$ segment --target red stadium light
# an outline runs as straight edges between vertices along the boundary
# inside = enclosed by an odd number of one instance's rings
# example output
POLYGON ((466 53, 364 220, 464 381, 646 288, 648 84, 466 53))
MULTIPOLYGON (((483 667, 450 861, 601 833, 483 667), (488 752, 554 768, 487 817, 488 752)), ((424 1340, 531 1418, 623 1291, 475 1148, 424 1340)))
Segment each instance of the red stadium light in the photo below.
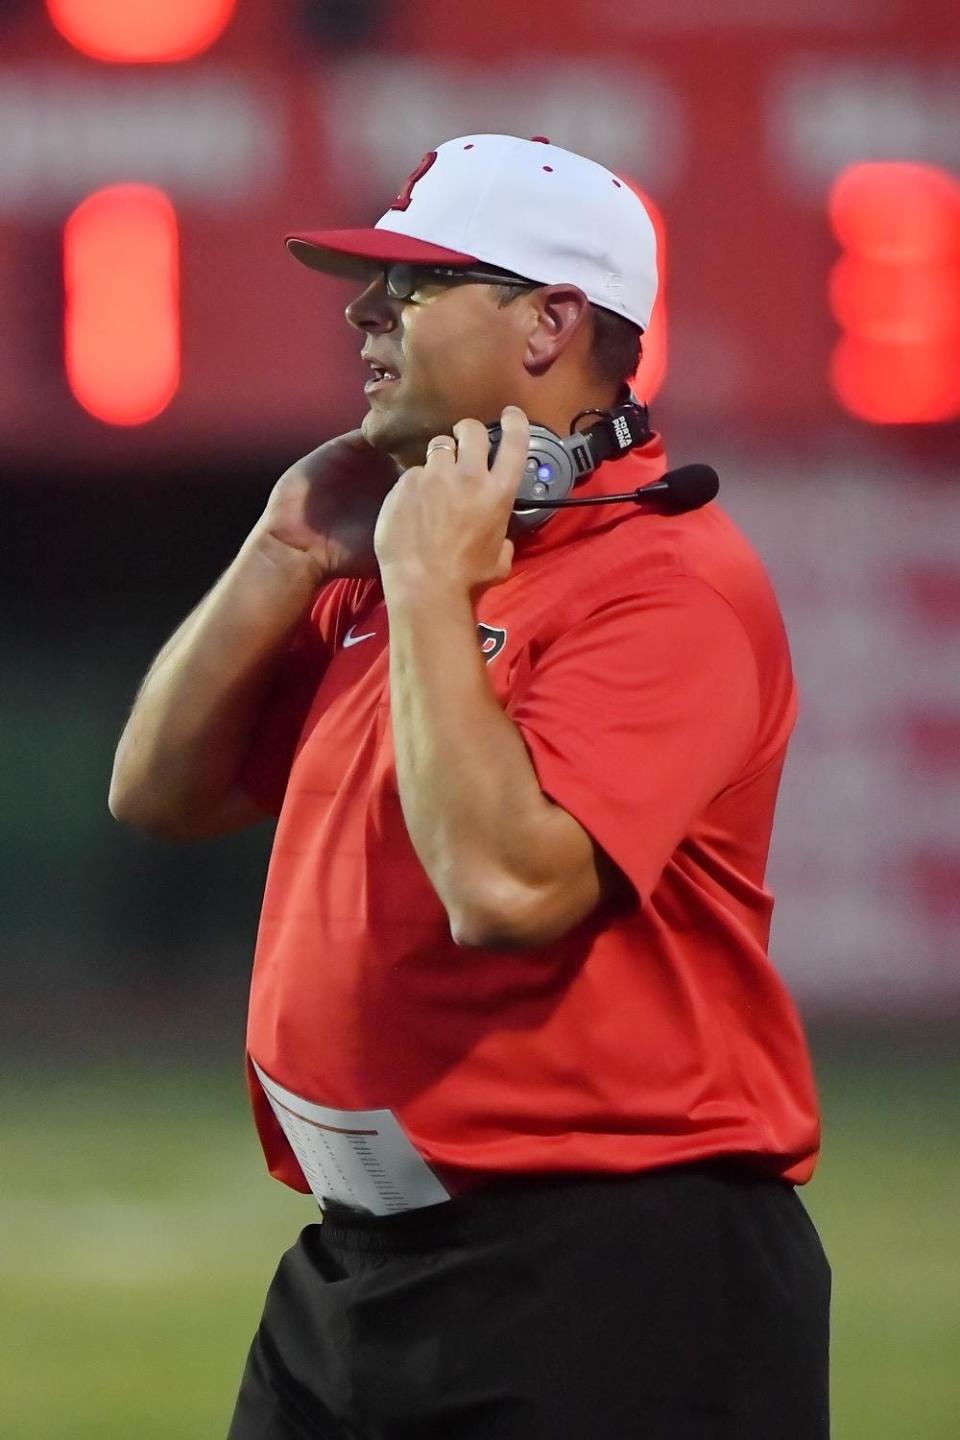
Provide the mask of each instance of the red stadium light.
POLYGON ((831 358, 830 377, 835 394, 848 412, 871 423, 936 423, 960 416, 960 183, 944 171, 922 164, 874 163, 851 166, 834 182, 829 199, 829 216, 834 233, 845 252, 832 270, 828 287, 832 312, 843 333, 831 358))
POLYGON ((111 425, 130 426, 144 423, 164 411, 178 388, 180 371, 178 230, 176 216, 168 197, 155 188, 131 184, 106 188, 87 197, 69 217, 64 232, 65 326, 65 358, 68 381, 75 398, 93 416, 111 425))
POLYGON ((188 59, 207 49, 220 35, 232 17, 237 0, 46 0, 51 21, 64 38, 76 49, 96 60, 124 63, 169 63, 188 59))
POLYGON ((655 398, 664 381, 667 365, 667 309, 665 296, 667 268, 666 228, 661 211, 641 188, 627 177, 621 177, 642 201, 653 223, 656 237, 659 287, 650 322, 642 341, 643 354, 637 370, 631 380, 631 387, 639 400, 649 403, 655 398))

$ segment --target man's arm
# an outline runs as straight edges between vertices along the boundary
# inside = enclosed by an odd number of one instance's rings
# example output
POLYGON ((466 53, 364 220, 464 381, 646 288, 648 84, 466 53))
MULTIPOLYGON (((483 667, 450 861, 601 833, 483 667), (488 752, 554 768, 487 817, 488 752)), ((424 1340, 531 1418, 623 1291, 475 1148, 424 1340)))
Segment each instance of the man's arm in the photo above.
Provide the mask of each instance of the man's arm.
POLYGON ((229 832, 267 817, 264 811, 235 786, 262 705, 286 644, 316 593, 317 575, 304 556, 255 530, 221 578, 161 649, 141 685, 116 750, 108 802, 113 817, 138 829, 171 840, 198 838, 229 832))
POLYGON ((161 650, 141 686, 117 749, 108 804, 115 818, 168 839, 187 839, 220 834, 254 822, 266 814, 236 784, 265 700, 293 633, 305 616, 318 587, 335 578, 376 576, 373 535, 377 515, 397 472, 393 460, 373 449, 356 429, 329 440, 289 468, 272 488, 265 510, 231 566, 161 650))
POLYGON ((449 915, 452 935, 459 945, 494 948, 539 947, 563 935, 627 882, 578 822, 543 793, 520 732, 503 710, 491 689, 478 643, 472 603, 464 589, 428 577, 403 574, 386 580, 385 591, 389 614, 391 714, 401 806, 414 848, 449 915))
POLYGON ((524 413, 510 405, 503 410, 501 445, 488 470, 489 434, 475 418, 459 421, 443 449, 428 449, 426 464, 406 470, 388 495, 378 517, 374 540, 389 618, 391 710, 401 805, 414 848, 448 913, 454 939, 462 945, 507 948, 545 944, 570 930, 623 881, 580 823, 544 795, 521 736, 492 693, 477 642, 472 600, 485 589, 508 577, 514 548, 506 533, 529 440, 529 423, 524 413))

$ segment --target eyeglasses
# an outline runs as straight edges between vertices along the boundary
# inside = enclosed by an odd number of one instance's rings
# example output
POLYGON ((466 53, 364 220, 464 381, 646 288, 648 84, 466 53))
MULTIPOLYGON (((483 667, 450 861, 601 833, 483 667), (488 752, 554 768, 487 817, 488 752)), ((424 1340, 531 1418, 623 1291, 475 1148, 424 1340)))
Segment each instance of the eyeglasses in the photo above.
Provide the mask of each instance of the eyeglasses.
POLYGON ((534 288, 543 282, 535 282, 509 272, 479 267, 462 269, 449 267, 420 265, 402 262, 383 265, 382 270, 386 291, 391 298, 406 301, 411 299, 417 290, 428 284, 440 284, 467 281, 476 283, 522 285, 534 288))

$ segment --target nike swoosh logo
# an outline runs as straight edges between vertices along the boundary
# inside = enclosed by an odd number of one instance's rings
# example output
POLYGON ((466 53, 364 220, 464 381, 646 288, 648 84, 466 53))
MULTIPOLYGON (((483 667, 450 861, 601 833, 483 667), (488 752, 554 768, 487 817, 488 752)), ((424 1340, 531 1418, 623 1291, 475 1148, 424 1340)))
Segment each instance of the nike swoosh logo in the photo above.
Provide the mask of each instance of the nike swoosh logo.
POLYGON ((372 638, 377 632, 367 632, 358 636, 353 634, 353 626, 351 626, 345 634, 343 638, 343 648, 348 648, 368 638, 372 638))

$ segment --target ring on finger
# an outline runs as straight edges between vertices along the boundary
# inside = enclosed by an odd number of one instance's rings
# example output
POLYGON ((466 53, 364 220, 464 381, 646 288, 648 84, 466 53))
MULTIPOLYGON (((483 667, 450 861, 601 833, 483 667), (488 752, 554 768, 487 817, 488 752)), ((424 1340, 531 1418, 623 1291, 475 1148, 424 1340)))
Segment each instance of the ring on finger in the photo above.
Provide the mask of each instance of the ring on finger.
POLYGON ((440 438, 429 441, 426 453, 428 457, 435 451, 440 449, 447 450, 456 455, 457 449, 456 443, 445 439, 440 438))

